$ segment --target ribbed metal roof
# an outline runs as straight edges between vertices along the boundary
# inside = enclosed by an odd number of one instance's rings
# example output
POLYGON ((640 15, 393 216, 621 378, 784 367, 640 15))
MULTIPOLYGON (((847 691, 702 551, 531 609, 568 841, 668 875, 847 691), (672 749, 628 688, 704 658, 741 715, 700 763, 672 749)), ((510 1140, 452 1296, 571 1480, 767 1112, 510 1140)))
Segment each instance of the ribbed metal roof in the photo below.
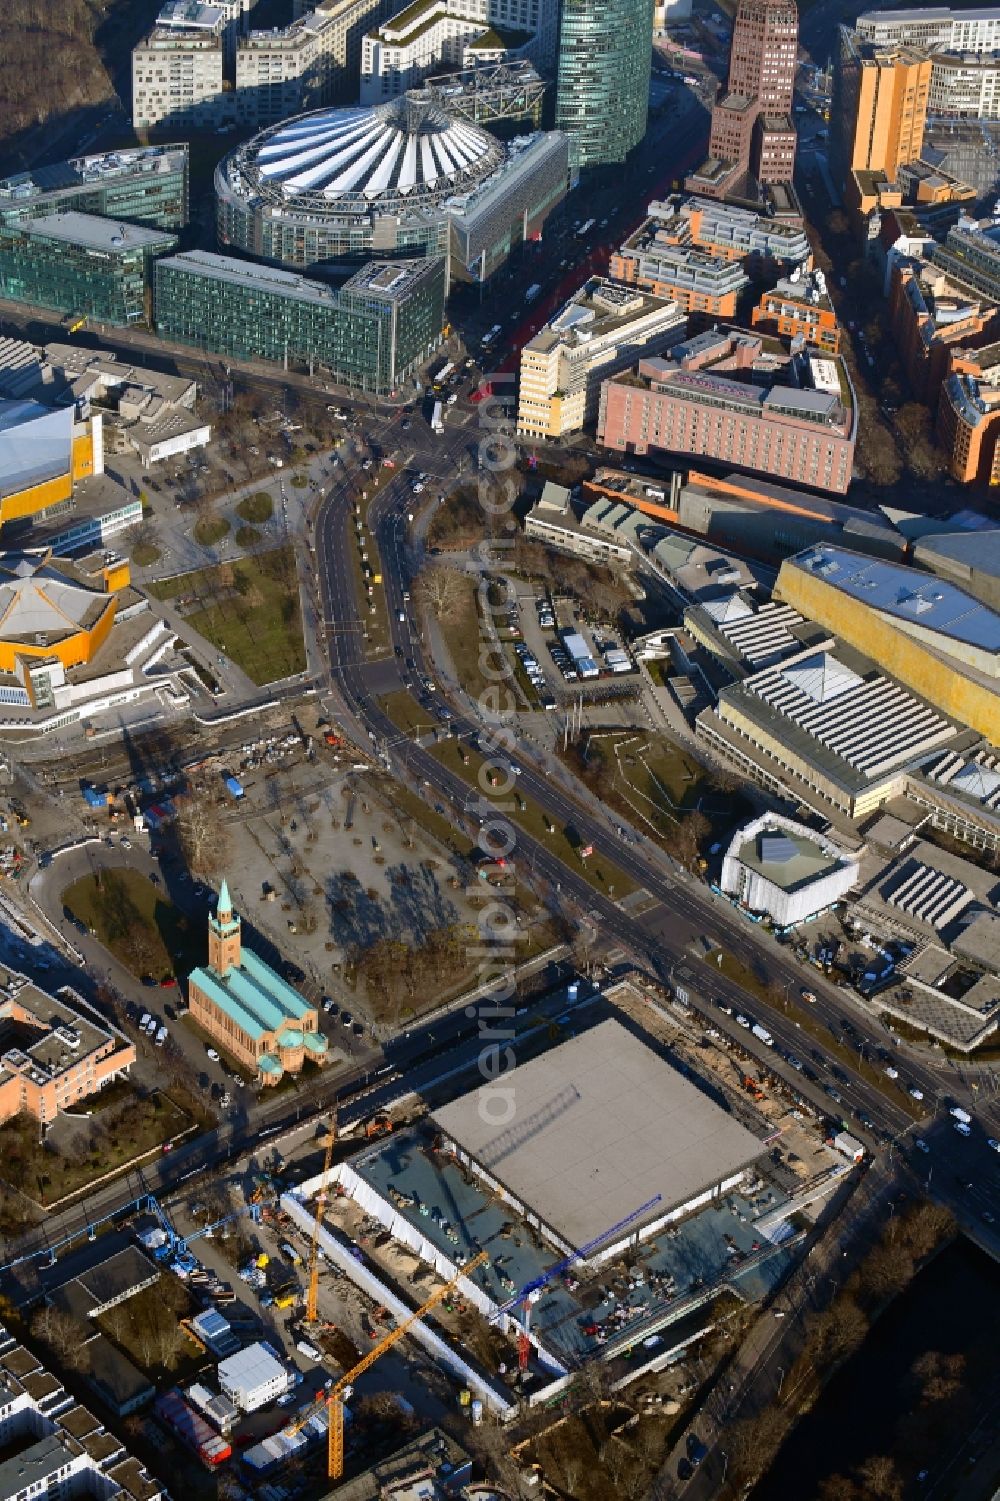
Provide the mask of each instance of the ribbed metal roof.
POLYGON ((303 195, 331 200, 349 198, 444 197, 473 185, 502 158, 496 141, 485 132, 461 120, 451 118, 432 104, 414 100, 412 95, 381 105, 320 111, 288 121, 245 147, 244 170, 288 199, 303 195))

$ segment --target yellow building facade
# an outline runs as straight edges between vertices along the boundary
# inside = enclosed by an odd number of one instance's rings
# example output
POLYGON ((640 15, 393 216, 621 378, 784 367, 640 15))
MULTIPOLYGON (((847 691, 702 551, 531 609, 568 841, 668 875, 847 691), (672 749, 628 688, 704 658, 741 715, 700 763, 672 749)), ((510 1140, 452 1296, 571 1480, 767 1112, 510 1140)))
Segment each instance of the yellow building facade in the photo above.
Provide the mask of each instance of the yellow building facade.
MULTIPOLYGON (((782 564, 774 596, 818 623, 876 662, 886 673, 899 680, 945 714, 980 733, 993 744, 1000 747, 1000 680, 990 682, 980 653, 949 638, 946 645, 932 628, 908 623, 904 630, 887 613, 853 597, 835 584, 789 559, 782 564)), ((911 571, 914 586, 935 584, 932 577, 911 571)))

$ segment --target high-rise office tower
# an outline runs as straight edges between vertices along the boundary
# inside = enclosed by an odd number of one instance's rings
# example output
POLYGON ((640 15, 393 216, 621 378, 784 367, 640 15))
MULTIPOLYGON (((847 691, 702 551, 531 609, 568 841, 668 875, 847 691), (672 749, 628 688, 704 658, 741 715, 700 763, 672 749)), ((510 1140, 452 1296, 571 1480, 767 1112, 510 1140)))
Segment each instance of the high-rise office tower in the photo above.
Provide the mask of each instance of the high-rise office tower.
POLYGON ((793 176, 796 138, 791 116, 797 53, 798 15, 794 0, 740 0, 734 25, 727 87, 713 108, 708 161, 694 178, 699 192, 719 197, 731 192, 742 192, 751 181, 761 184, 790 182, 793 176))
POLYGON ((621 162, 642 139, 646 129, 651 66, 653 0, 562 0, 558 46, 556 110, 556 126, 569 136, 575 166, 585 168, 621 162))
POLYGON ((897 181, 900 167, 920 157, 928 109, 933 64, 928 53, 905 45, 877 47, 842 25, 834 75, 831 126, 831 166, 845 188, 856 171, 882 173, 891 184, 897 181))

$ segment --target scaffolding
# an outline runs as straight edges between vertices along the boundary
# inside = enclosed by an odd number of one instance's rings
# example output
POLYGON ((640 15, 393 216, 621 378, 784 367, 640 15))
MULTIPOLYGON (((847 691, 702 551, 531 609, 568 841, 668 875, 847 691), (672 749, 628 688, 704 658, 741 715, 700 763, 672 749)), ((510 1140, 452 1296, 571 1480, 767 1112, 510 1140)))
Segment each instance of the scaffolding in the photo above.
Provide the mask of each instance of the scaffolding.
POLYGON ((421 87, 430 92, 447 112, 477 125, 524 120, 536 128, 540 125, 543 99, 548 85, 529 61, 518 61, 484 64, 427 79, 421 87))

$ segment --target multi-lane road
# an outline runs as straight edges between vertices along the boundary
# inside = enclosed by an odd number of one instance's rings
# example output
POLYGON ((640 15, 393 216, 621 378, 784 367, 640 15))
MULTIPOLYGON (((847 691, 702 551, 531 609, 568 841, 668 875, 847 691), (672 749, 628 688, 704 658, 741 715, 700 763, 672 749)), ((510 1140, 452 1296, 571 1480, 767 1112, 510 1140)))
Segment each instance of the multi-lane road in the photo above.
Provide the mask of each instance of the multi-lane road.
MULTIPOLYGON (((834 987, 744 920, 732 907, 678 867, 648 841, 606 811, 581 784, 576 787, 524 738, 517 744, 518 788, 561 826, 572 823, 585 841, 655 898, 655 904, 638 916, 594 889, 579 868, 567 864, 516 826, 516 861, 525 874, 575 904, 580 914, 599 927, 604 951, 620 948, 637 957, 666 983, 681 986, 718 1031, 733 1038, 830 1117, 844 1119, 872 1148, 901 1152, 967 1223, 987 1235, 994 1206, 1000 1221, 1000 1155, 988 1148, 986 1137, 1000 1137, 1000 1108, 964 1073, 895 1042, 889 1030, 853 994, 834 987), (704 939, 752 967, 765 966, 770 993, 783 997, 780 1005, 767 1005, 693 955, 704 939), (946 1108, 960 1102, 979 1117, 969 1140, 954 1132, 946 1108), (775 1042, 767 1049, 735 1021, 737 1012, 763 1021, 775 1042), (802 999, 805 987, 817 996, 813 1004, 802 999)), ((368 522, 379 549, 393 653, 375 662, 366 657, 350 556, 349 518, 354 486, 345 467, 321 505, 316 528, 317 556, 330 659, 331 683, 350 722, 380 750, 397 776, 432 797, 463 828, 480 796, 417 738, 403 737, 379 701, 389 689, 407 687, 432 713, 443 694, 424 694, 420 680, 437 675, 406 599, 422 561, 421 545, 406 518, 418 503, 411 488, 418 468, 429 473, 429 492, 462 461, 475 461, 479 431, 461 410, 452 409, 460 423, 434 439, 419 418, 405 434, 395 419, 379 432, 383 452, 394 455, 398 468, 370 505, 368 522)), ((470 738, 483 729, 484 717, 453 696, 453 733, 470 738)))

